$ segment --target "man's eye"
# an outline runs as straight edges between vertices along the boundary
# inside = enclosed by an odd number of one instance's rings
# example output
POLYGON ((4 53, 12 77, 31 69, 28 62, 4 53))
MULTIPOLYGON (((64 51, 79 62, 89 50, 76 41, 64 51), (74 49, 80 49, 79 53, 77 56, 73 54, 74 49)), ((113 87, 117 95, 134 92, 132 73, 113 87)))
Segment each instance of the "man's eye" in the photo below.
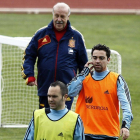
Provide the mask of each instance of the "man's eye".
POLYGON ((104 58, 105 57, 100 57, 100 60, 103 60, 104 58))
POLYGON ((53 96, 51 97, 56 98, 58 96, 53 96))
POLYGON ((58 15, 55 15, 55 17, 58 17, 58 15))
POLYGON ((61 16, 61 18, 64 18, 64 16, 61 16))

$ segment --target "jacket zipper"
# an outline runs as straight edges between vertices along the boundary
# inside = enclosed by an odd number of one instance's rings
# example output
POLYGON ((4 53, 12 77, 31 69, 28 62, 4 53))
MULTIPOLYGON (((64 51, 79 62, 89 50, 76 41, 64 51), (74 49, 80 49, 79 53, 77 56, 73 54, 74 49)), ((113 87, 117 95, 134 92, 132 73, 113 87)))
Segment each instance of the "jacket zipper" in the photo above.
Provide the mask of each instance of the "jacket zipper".
POLYGON ((58 53, 59 48, 59 44, 58 42, 56 55, 55 68, 55 72, 54 81, 56 81, 56 77, 57 69, 57 65, 58 53))

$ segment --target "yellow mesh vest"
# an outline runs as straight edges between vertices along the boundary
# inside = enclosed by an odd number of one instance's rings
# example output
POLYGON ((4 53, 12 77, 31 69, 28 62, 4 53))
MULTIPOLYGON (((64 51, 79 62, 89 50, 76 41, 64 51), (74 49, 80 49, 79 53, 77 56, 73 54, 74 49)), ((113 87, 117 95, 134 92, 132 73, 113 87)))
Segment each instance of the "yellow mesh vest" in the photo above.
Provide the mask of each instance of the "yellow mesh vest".
POLYGON ((34 140, 73 140, 73 137, 76 124, 78 116, 79 115, 75 113, 71 111, 70 111, 59 120, 55 121, 50 120, 47 116, 45 112, 45 108, 37 110, 34 113, 34 140))
POLYGON ((86 135, 87 134, 101 135, 114 136, 119 136, 119 103, 117 95, 117 82, 118 74, 111 72, 102 80, 97 80, 97 81, 92 78, 90 74, 87 76, 83 82, 83 87, 79 94, 79 96, 76 105, 76 113, 80 114, 80 116, 83 121, 84 126, 86 135))

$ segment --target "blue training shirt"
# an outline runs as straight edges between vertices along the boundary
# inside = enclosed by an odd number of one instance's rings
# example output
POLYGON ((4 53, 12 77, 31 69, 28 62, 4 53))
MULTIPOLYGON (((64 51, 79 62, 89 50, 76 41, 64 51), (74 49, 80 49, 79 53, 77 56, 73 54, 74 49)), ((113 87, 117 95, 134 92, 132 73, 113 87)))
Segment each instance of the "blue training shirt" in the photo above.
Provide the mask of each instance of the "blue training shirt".
MULTIPOLYGON (((125 127, 129 129, 130 127, 131 121, 133 120, 133 116, 131 108, 131 99, 129 89, 125 81, 121 75, 119 75, 117 82, 117 93, 119 101, 120 101, 121 107, 123 111, 123 117, 122 121, 125 121, 126 123, 125 127)), ((81 73, 79 74, 74 78, 72 80, 68 85, 68 91, 69 91, 68 93, 69 97, 74 97, 78 95, 82 88, 82 83, 85 78, 89 73, 89 68, 85 67, 81 73)), ((94 71, 92 75, 92 77, 96 80, 100 80, 104 78, 109 72, 109 70, 106 70, 102 72, 98 72, 94 71)), ((98 139, 103 139, 109 137, 104 135, 103 136, 101 135, 93 135, 89 134, 90 137, 98 139)), ((112 137, 115 139, 118 137, 112 137)))
MULTIPOLYGON (((85 140, 84 131, 83 124, 81 119, 78 115, 78 121, 77 121, 74 133, 74 139, 72 140, 85 140)), ((47 114, 48 117, 52 120, 58 120, 68 112, 68 109, 66 108, 62 110, 57 110, 59 111, 51 109, 50 108, 50 113, 47 114)), ((32 118, 30 122, 25 135, 23 140, 34 140, 34 118, 32 118)))

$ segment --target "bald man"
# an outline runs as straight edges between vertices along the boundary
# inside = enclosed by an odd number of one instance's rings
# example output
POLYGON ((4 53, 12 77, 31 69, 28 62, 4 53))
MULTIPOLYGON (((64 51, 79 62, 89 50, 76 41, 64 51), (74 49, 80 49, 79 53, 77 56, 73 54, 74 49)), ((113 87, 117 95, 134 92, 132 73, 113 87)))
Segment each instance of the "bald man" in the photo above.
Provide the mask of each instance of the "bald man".
POLYGON ((31 120, 28 128, 25 135, 23 140, 85 140, 83 123, 79 115, 72 111, 65 108, 65 102, 67 98, 68 94, 68 90, 66 85, 63 83, 59 81, 58 81, 51 83, 51 84, 48 90, 48 101, 50 108, 48 109, 49 108, 38 109, 34 111, 33 116, 31 120))
MULTIPOLYGON (((49 107, 47 99, 47 92, 50 84, 55 81, 58 80, 66 84, 70 82, 75 75, 76 77, 77 71, 80 72, 84 68, 84 64, 88 61, 87 56, 86 49, 83 37, 81 33, 73 28, 72 28, 69 20, 70 14, 70 8, 67 4, 63 3, 57 3, 53 8, 52 15, 53 13, 53 19, 48 25, 48 26, 41 28, 37 31, 31 40, 29 44, 25 50, 23 58, 23 63, 21 69, 22 77, 26 80, 26 84, 29 86, 37 86, 39 99, 39 107, 40 109, 45 107, 47 108, 49 107), (36 60, 37 56, 38 58, 37 67, 38 71, 37 82, 34 74, 34 67, 36 60)), ((73 97, 67 99, 66 104, 68 109, 70 110, 73 101, 73 97)))

